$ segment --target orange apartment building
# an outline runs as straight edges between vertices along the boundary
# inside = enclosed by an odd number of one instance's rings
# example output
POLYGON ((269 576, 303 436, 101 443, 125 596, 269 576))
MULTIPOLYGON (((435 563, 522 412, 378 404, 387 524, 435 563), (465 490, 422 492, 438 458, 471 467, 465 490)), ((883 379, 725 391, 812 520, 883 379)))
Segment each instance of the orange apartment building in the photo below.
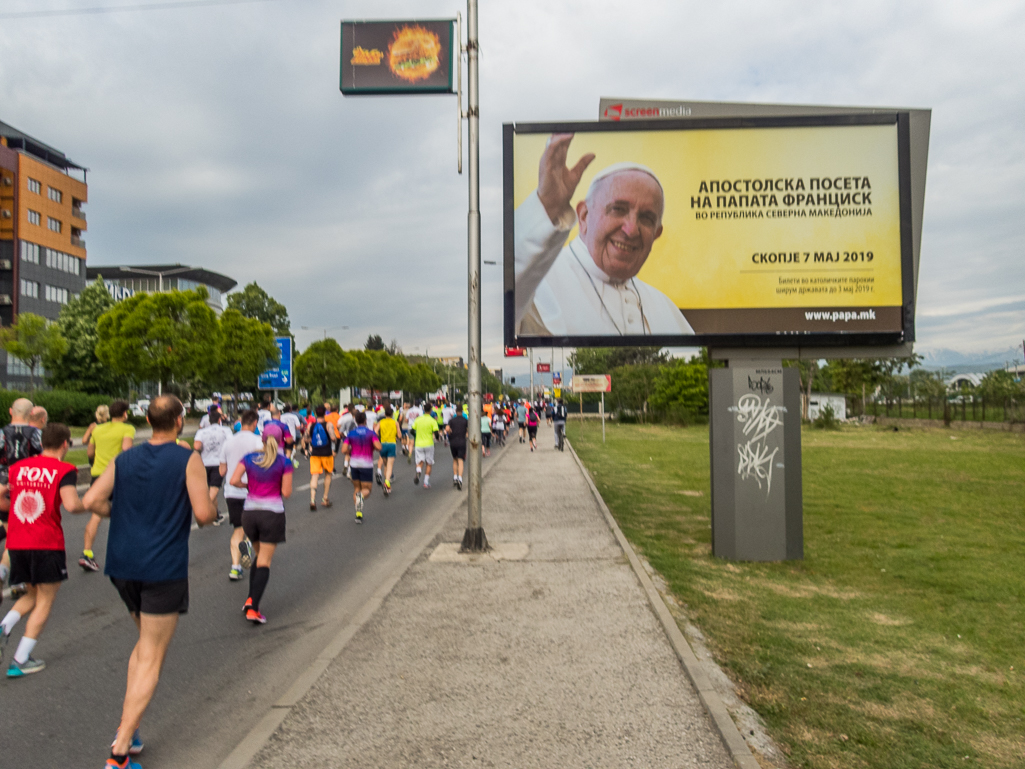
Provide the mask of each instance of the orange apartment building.
MULTIPOLYGON (((0 121, 0 326, 11 326, 22 311, 56 320, 62 306, 83 290, 86 284, 86 245, 82 235, 87 226, 83 206, 87 201, 86 169, 67 158, 64 153, 0 121)), ((23 364, 0 351, 0 384, 10 389, 26 387, 29 372, 23 364)))

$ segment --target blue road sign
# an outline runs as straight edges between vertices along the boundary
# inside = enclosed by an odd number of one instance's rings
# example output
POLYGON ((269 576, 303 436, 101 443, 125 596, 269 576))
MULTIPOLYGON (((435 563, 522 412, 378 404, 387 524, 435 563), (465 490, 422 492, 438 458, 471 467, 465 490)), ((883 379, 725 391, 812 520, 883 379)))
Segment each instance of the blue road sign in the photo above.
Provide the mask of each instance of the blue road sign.
POLYGON ((276 337, 275 341, 278 347, 280 355, 280 360, 278 365, 263 372, 258 378, 258 388, 263 390, 292 389, 292 345, 290 337, 276 337))

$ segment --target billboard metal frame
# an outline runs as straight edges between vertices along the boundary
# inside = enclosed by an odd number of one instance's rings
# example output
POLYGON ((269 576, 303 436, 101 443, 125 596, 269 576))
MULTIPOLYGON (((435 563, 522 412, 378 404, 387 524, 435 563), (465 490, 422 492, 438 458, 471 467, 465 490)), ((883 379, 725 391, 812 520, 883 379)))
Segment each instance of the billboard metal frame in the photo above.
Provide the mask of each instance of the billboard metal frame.
POLYGON ((915 284, 912 224, 910 129, 910 114, 906 109, 848 114, 694 118, 617 121, 591 121, 503 124, 504 312, 504 344, 508 347, 565 347, 610 346, 708 347, 723 350, 727 348, 841 348, 908 344, 915 340, 915 284), (874 125, 895 125, 897 130, 902 307, 902 330, 897 332, 782 332, 727 334, 600 336, 515 336, 514 136, 518 134, 661 131, 874 125))

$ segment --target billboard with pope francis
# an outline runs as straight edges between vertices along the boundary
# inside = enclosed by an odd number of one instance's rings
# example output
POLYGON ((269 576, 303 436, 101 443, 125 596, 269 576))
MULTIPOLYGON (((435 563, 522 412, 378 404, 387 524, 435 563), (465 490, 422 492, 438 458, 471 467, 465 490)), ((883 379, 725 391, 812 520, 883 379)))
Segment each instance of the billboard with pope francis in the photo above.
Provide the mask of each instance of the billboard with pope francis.
POLYGON ((831 116, 700 119, 620 123, 507 124, 504 128, 504 239, 505 343, 510 346, 644 345, 729 347, 894 344, 913 341, 914 325, 907 112, 831 116))

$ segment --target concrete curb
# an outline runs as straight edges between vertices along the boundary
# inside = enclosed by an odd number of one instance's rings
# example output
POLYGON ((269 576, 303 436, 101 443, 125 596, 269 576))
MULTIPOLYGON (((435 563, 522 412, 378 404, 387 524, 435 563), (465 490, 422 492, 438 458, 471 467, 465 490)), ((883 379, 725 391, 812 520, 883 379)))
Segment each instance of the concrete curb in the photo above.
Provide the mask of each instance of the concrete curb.
MULTIPOLYGON (((244 769, 269 740, 288 715, 290 711, 306 694, 364 624, 372 617, 408 570, 437 537, 438 533, 458 510, 466 505, 467 499, 461 494, 454 503, 438 514, 436 524, 422 541, 414 547, 370 598, 342 628, 261 719, 219 765, 219 769, 244 769)), ((486 477, 502 458, 512 444, 507 443, 501 450, 493 455, 493 461, 483 470, 482 477, 486 477)))
POLYGON ((661 623, 674 650, 696 690, 726 750, 737 769, 761 769, 755 758, 718 694, 714 689, 703 668, 641 563, 631 545, 622 532, 592 480, 591 476, 567 439, 565 440, 610 528, 627 556, 634 571, 646 594, 653 612, 661 623))

